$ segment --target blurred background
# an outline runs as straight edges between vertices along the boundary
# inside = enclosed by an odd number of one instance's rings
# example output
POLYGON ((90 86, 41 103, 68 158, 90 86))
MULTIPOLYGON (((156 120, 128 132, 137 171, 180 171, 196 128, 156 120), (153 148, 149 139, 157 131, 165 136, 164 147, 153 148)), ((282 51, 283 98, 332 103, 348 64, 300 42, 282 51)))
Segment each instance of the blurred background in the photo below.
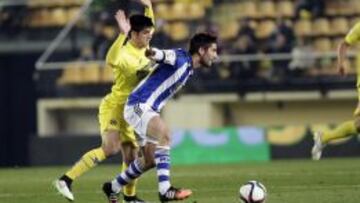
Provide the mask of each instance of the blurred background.
MULTIPOLYGON (((166 106, 162 114, 173 130, 173 154, 175 163, 225 163, 246 160, 266 160, 289 158, 309 158, 312 144, 311 129, 328 129, 351 117, 357 101, 356 82, 356 70, 360 65, 360 59, 355 48, 349 52, 347 63, 349 74, 343 78, 336 73, 336 47, 353 25, 360 20, 360 0, 153 0, 156 22, 156 30, 151 45, 160 48, 187 47, 187 41, 195 32, 206 31, 218 34, 221 60, 210 70, 199 70, 180 94, 166 106), (191 152, 191 159, 187 153, 191 152)), ((97 119, 97 108, 102 97, 109 92, 113 79, 112 70, 104 68, 104 58, 109 47, 119 32, 113 15, 120 8, 130 14, 143 12, 143 8, 135 1, 115 0, 0 0, 0 166, 70 165, 87 150, 99 144, 100 140, 97 119)), ((324 157, 341 156, 359 156, 360 150, 357 136, 329 146, 324 157)))

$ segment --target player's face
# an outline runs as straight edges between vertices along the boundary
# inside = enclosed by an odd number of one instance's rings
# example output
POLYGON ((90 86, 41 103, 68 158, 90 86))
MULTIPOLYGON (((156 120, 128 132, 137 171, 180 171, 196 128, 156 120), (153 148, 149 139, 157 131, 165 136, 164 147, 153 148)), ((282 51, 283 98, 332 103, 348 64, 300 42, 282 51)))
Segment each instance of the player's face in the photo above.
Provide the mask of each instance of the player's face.
POLYGON ((200 64, 205 67, 211 67, 211 66, 216 59, 218 58, 217 51, 217 44, 213 43, 209 46, 210 47, 200 50, 200 64))
POLYGON ((147 28, 146 28, 142 30, 136 34, 136 40, 138 45, 142 47, 147 47, 149 44, 152 38, 153 34, 153 28, 149 27, 147 28))

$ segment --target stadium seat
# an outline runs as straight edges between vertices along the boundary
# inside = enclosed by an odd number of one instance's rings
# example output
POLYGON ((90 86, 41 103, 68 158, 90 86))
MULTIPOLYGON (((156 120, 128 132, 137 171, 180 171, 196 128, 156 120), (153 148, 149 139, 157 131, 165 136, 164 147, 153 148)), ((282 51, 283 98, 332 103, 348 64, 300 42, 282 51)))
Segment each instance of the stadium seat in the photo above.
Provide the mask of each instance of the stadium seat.
POLYGON ((257 16, 257 9, 256 5, 254 1, 246 1, 242 3, 243 9, 243 16, 245 17, 256 18, 257 16))
POLYGON ((358 0, 352 0, 351 3, 352 7, 354 10, 354 14, 360 14, 360 1, 358 0))
POLYGON ((169 12, 170 6, 168 4, 164 3, 158 3, 157 5, 156 3, 155 10, 154 8, 156 15, 156 17, 161 19, 168 20, 169 18, 169 14, 170 16, 169 12))
POLYGON ((262 39, 264 39, 270 36, 270 35, 276 28, 275 22, 271 20, 262 20, 258 25, 255 32, 257 38, 262 39))
POLYGON ((219 24, 221 32, 219 32, 219 37, 224 40, 227 40, 235 38, 237 36, 239 28, 239 23, 235 20, 229 20, 227 21, 223 21, 219 24))
POLYGON ((103 27, 101 31, 106 38, 110 40, 115 38, 117 33, 117 29, 116 31, 115 27, 108 25, 107 25, 103 27))
POLYGON ((354 7, 352 2, 350 1, 338 1, 338 6, 337 6, 339 10, 338 14, 343 16, 347 16, 356 14, 356 7, 354 7))
POLYGON ((63 8, 59 7, 52 10, 51 11, 50 25, 55 26, 64 26, 68 21, 67 11, 63 8))
POLYGON ((258 10, 257 17, 260 18, 274 18, 276 15, 275 6, 274 2, 270 0, 265 0, 267 1, 260 1, 258 6, 258 10))
POLYGON ((335 16, 339 14, 339 2, 335 1, 328 1, 325 6, 325 14, 328 16, 335 16))
POLYGON ((188 38, 190 34, 189 28, 187 24, 183 22, 176 22, 169 24, 169 27, 165 29, 172 40, 177 41, 182 41, 188 38))
POLYGON ((227 10, 228 14, 232 14, 230 15, 237 19, 238 19, 246 17, 244 11, 245 13, 243 4, 240 0, 240 2, 236 2, 232 3, 230 7, 229 6, 230 10, 227 10))
POLYGON ((319 52, 327 52, 332 51, 332 47, 331 42, 329 39, 330 38, 324 37, 320 37, 322 38, 316 39, 314 41, 314 49, 319 52))
POLYGON ((59 85, 78 84, 82 83, 82 68, 80 68, 80 65, 76 63, 71 63, 67 65, 64 68, 60 77, 57 81, 58 86, 59 85))
POLYGON ((279 2, 278 2, 276 6, 277 8, 276 10, 278 15, 282 16, 283 17, 293 17, 294 15, 294 10, 295 10, 293 2, 292 2, 288 0, 283 0, 279 2))
POLYGON ((303 37, 310 36, 312 32, 311 23, 309 20, 302 19, 298 21, 297 21, 294 26, 295 35, 299 37, 303 37))
POLYGON ((90 62, 83 66, 86 66, 81 69, 83 69, 82 72, 83 76, 82 77, 82 83, 99 83, 100 81, 100 65, 98 63, 92 62, 90 62))
POLYGON ((39 12, 40 12, 39 15, 39 24, 37 24, 41 27, 43 27, 52 26, 54 24, 51 11, 50 10, 46 8, 42 8, 39 12))
POLYGON ((205 10, 202 4, 195 2, 190 4, 189 3, 188 8, 187 19, 199 19, 204 17, 205 15, 205 10))
POLYGON ((170 13, 169 10, 166 12, 169 12, 169 19, 186 19, 189 11, 188 10, 187 4, 183 3, 174 3, 171 7, 170 13))
POLYGON ((72 7, 74 8, 69 8, 67 12, 67 20, 68 22, 72 19, 77 16, 80 11, 80 8, 78 7, 72 7))
POLYGON ((198 3, 200 3, 201 2, 204 7, 207 8, 214 6, 213 5, 213 0, 203 0, 198 3))
POLYGON ((106 66, 102 68, 101 69, 101 82, 106 83, 108 83, 113 82, 114 78, 113 71, 111 67, 110 66, 106 66))
POLYGON ((330 35, 330 24, 328 19, 324 18, 319 18, 314 20, 312 27, 312 34, 316 36, 322 35, 326 36, 330 35))
POLYGON ((342 35, 346 34, 349 30, 349 24, 348 20, 344 17, 340 17, 333 19, 331 22, 331 32, 335 35, 342 35))

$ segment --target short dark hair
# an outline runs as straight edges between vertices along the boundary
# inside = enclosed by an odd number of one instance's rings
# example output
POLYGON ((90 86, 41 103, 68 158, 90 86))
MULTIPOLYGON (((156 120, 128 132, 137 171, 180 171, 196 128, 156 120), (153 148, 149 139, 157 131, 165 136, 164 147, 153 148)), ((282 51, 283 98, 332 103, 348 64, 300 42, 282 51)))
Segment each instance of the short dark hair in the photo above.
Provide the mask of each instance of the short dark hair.
POLYGON ((154 22, 153 24, 152 19, 143 15, 135 14, 137 15, 132 15, 129 20, 130 21, 131 31, 139 32, 146 28, 155 26, 154 25, 154 22))
POLYGON ((199 33, 197 34, 196 34, 191 38, 190 43, 189 52, 190 54, 194 54, 198 52, 198 50, 202 47, 209 47, 212 43, 216 43, 217 42, 217 38, 215 35, 208 33, 199 33))

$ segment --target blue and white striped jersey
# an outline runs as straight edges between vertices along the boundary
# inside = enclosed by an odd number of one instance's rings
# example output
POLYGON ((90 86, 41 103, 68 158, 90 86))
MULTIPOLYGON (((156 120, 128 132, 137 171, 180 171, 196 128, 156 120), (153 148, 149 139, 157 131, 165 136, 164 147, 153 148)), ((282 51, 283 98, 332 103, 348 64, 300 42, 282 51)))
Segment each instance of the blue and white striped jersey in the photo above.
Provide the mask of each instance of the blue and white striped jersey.
POLYGON ((174 49, 172 50, 164 50, 164 60, 156 64, 155 70, 147 77, 143 80, 140 83, 132 92, 128 98, 128 105, 134 105, 140 103, 145 103, 151 107, 154 111, 159 112, 168 100, 179 90, 184 86, 189 77, 193 74, 192 59, 188 52, 182 49, 174 49))

